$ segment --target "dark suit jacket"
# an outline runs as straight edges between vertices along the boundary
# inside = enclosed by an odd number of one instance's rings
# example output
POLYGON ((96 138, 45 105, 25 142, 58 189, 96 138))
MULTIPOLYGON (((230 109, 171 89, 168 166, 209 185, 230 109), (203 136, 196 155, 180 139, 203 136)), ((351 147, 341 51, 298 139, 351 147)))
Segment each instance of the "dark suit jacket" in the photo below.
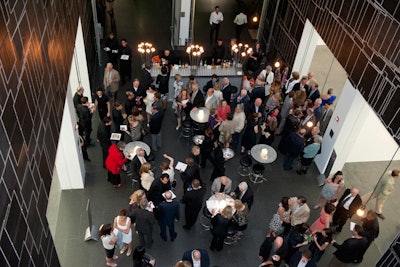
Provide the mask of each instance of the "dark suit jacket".
POLYGON ((153 80, 153 79, 150 73, 146 69, 142 69, 142 72, 141 83, 146 90, 147 90, 150 85, 152 84, 153 80))
POLYGON ((261 98, 263 101, 264 103, 265 95, 265 88, 263 87, 258 86, 254 88, 251 93, 250 98, 250 102, 254 102, 256 98, 261 98))
MULTIPOLYGON (((249 210, 250 210, 252 205, 254 201, 254 194, 251 188, 249 186, 245 193, 242 197, 241 200, 243 203, 247 203, 249 210)), ((240 199, 240 192, 239 187, 237 187, 234 192, 235 192, 236 198, 236 199, 240 199)))
POLYGON ((214 87, 212 79, 210 80, 209 80, 203 88, 204 93, 206 93, 209 88, 213 88, 214 87))
POLYGON ((188 191, 184 194, 183 199, 185 203, 185 210, 196 210, 201 209, 206 190, 205 188, 200 188, 200 189, 188 191))
MULTIPOLYGON (((289 267, 297 267, 302 257, 302 252, 298 251, 291 257, 289 265, 289 267)), ((312 259, 304 266, 309 267, 317 267, 317 266, 314 260, 312 259)))
POLYGON ((134 88, 128 89, 131 91, 136 95, 134 96, 141 97, 139 96, 144 97, 146 96, 146 92, 147 88, 143 87, 145 86, 139 85, 139 86, 136 91, 134 88))
POLYGON ((111 137, 111 126, 107 126, 102 122, 100 122, 97 133, 97 138, 102 146, 110 146, 111 144, 110 135, 111 137))
MULTIPOLYGON (((135 155, 131 162, 131 167, 133 175, 133 179, 140 180, 139 170, 140 170, 142 164, 141 163, 137 156, 138 155, 135 155)), ((146 161, 148 161, 147 157, 145 156, 146 161)))
POLYGON ((153 226, 156 222, 155 216, 154 216, 153 212, 152 212, 138 208, 139 209, 135 209, 132 213, 132 216, 135 220, 131 223, 135 223, 136 225, 135 227, 136 231, 147 234, 151 234, 153 229, 153 226))
MULTIPOLYGON (((264 241, 259 250, 259 256, 263 257, 263 261, 269 260, 268 259, 268 258, 271 252, 272 246, 273 248, 273 243, 275 239, 275 237, 269 236, 267 236, 264 241)), ((280 256, 281 259, 285 258, 287 253, 287 246, 283 245, 276 251, 276 253, 275 254, 280 256)), ((278 262, 273 260, 272 260, 275 266, 279 266, 280 262, 279 260, 278 262)))
POLYGON ((192 106, 193 107, 204 107, 205 102, 204 97, 200 90, 199 90, 196 95, 193 101, 192 106))
POLYGON ((179 203, 175 201, 168 202, 166 201, 160 203, 158 208, 159 216, 159 221, 169 225, 174 224, 175 219, 178 220, 180 219, 179 203))
POLYGON ((299 156, 303 150, 304 146, 304 138, 303 138, 295 132, 291 132, 288 137, 287 141, 286 152, 291 155, 294 156, 299 156))
MULTIPOLYGON (((256 113, 255 103, 253 102, 249 102, 247 108, 248 109, 245 109, 246 116, 248 116, 253 113, 256 113)), ((265 109, 264 105, 261 105, 258 109, 258 113, 264 114, 265 109)))
MULTIPOLYGON (((353 214, 357 211, 357 209, 361 207, 362 203, 361 197, 358 193, 357 195, 352 202, 349 207, 349 218, 351 218, 353 214)), ((350 194, 351 190, 352 189, 346 189, 345 191, 339 200, 338 208, 342 208, 341 207, 340 205, 343 200, 350 194)))
POLYGON ((218 214, 211 218, 212 230, 212 234, 215 236, 222 237, 226 237, 229 225, 230 225, 231 221, 230 219, 224 217, 220 214, 218 214))
POLYGON ((245 109, 250 101, 250 97, 247 95, 246 96, 242 98, 241 98, 238 102, 236 97, 235 99, 235 103, 236 105, 240 104, 244 104, 243 105, 245 109))
MULTIPOLYGON (((302 87, 300 82, 298 83, 297 83, 293 86, 292 91, 297 91, 301 89, 302 87)), ((306 92, 309 92, 309 87, 306 83, 306 85, 304 85, 304 87, 306 90, 306 92)))
POLYGON ((154 205, 157 206, 164 200, 164 197, 161 195, 166 191, 171 190, 171 182, 170 184, 169 180, 167 184, 163 184, 160 180, 161 179, 155 179, 152 183, 149 190, 148 195, 148 199, 152 201, 153 201, 154 205))
POLYGON ((159 112, 154 113, 151 117, 149 124, 150 125, 150 129, 149 130, 151 134, 156 134, 160 133, 162 124, 163 116, 163 112, 161 111, 157 111, 159 112))
MULTIPOLYGON (((311 102, 314 103, 316 99, 320 97, 320 92, 318 89, 312 94, 309 94, 307 98, 313 101, 311 102)), ((311 93, 311 89, 310 92, 311 93)))
MULTIPOLYGON (((201 255, 201 267, 210 267, 210 261, 209 256, 207 250, 201 249, 194 249, 199 251, 201 255)), ((192 257, 192 253, 193 249, 185 251, 182 257, 182 261, 187 261, 193 264, 192 257)))
POLYGON ((360 262, 360 260, 362 260, 364 249, 367 244, 367 239, 364 237, 360 239, 355 238, 351 238, 347 239, 340 245, 335 242, 333 245, 337 249, 333 254, 341 261, 345 263, 353 263, 360 262))
POLYGON ((238 87, 233 86, 230 84, 223 89, 221 89, 223 96, 224 100, 226 100, 230 105, 231 99, 231 95, 236 93, 238 89, 236 88, 238 87))

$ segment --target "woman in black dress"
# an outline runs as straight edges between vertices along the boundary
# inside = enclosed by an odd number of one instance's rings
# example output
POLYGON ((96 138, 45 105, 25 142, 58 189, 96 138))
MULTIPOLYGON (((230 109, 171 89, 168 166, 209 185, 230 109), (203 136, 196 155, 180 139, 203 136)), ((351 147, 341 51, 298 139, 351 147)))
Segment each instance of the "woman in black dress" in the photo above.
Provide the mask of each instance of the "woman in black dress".
POLYGON ((223 144, 219 142, 214 150, 214 168, 210 178, 210 181, 213 182, 215 178, 226 175, 225 174, 225 160, 223 156, 223 150, 222 152, 223 144))
POLYGON ((275 134, 278 124, 277 118, 276 117, 272 117, 269 115, 264 125, 265 126, 261 126, 262 131, 261 132, 261 136, 259 142, 261 144, 271 145, 273 142, 275 138, 275 134))
POLYGON ((207 159, 213 162, 213 158, 211 154, 214 148, 214 140, 215 142, 213 131, 211 128, 207 128, 205 131, 205 138, 200 146, 200 155, 201 159, 200 166, 203 168, 205 168, 207 159))
POLYGON ((223 249, 224 240, 227 235, 229 225, 231 224, 232 218, 232 208, 231 206, 227 206, 222 210, 221 214, 217 213, 213 209, 213 216, 211 220, 212 228, 211 232, 213 236, 210 247, 210 250, 213 251, 215 250, 220 251, 223 249))
POLYGON ((313 243, 309 246, 309 248, 313 255, 313 261, 318 262, 328 246, 331 244, 332 238, 332 230, 328 228, 324 228, 321 232, 317 232, 313 235, 312 239, 313 243))
POLYGON ((242 147, 241 152, 244 153, 246 149, 247 150, 249 155, 250 155, 250 151, 253 146, 256 145, 256 139, 258 132, 258 127, 257 120, 258 116, 257 113, 253 113, 251 114, 250 114, 247 121, 247 125, 243 135, 242 142, 242 147))

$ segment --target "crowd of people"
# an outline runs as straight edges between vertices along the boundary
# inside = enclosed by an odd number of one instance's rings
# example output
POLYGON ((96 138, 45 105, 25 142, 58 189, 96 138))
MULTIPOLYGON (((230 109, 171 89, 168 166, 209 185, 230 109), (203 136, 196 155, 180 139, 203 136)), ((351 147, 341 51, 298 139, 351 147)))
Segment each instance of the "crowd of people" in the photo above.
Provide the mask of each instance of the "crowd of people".
MULTIPOLYGON (((106 254, 106 266, 116 266, 114 249, 119 247, 119 253, 134 257, 134 266, 153 266, 156 260, 145 252, 153 246, 153 227, 159 223, 161 240, 174 242, 177 237, 175 222, 181 219, 180 205, 184 204, 184 229, 190 231, 203 208, 207 191, 218 196, 231 196, 235 204, 226 206, 222 211, 212 210, 210 251, 221 251, 229 228, 235 228, 234 238, 239 240, 246 230, 255 194, 246 182, 242 181, 234 187, 231 179, 226 176, 223 149, 230 148, 237 154, 250 154, 251 148, 257 144, 271 145, 279 138, 279 143, 275 145, 284 156, 283 171, 294 170, 294 162, 300 160, 295 173, 304 175, 321 149, 322 139, 333 112, 331 108, 336 98, 331 88, 323 95, 312 71, 302 78, 297 71, 274 69, 268 65, 262 68, 264 55, 258 42, 255 46, 245 67, 247 74, 240 85, 231 84, 228 77, 218 77, 215 73, 205 85, 200 85, 193 75, 185 85, 180 74, 174 75, 172 113, 176 117, 176 131, 195 124, 190 117, 190 110, 206 107, 211 113, 204 131, 204 140, 194 145, 185 161, 187 168, 179 171, 180 179, 176 177, 173 157, 163 153, 164 160, 157 169, 149 155, 141 148, 137 149, 134 156, 123 151, 127 142, 143 141, 144 136, 151 135, 151 154, 162 149, 162 123, 167 113, 168 85, 170 70, 174 61, 170 50, 166 49, 158 57, 161 64, 160 74, 156 77, 150 75, 151 63, 146 63, 139 78, 132 79, 131 63, 132 52, 125 38, 119 44, 114 34, 110 34, 104 45, 109 60, 104 71, 103 86, 96 89, 93 104, 89 103, 82 87, 78 88, 73 100, 77 115, 83 155, 84 159, 90 161, 86 148, 91 144, 92 116, 97 110, 100 121, 96 136, 102 151, 102 164, 108 173, 108 180, 114 188, 122 187, 121 173, 131 173, 138 187, 130 197, 129 206, 119 211, 112 224, 105 224, 100 227, 100 234, 106 254), (211 162, 213 168, 208 191, 206 187, 209 181, 201 177, 201 169, 206 168, 207 161, 211 162), (139 246, 132 247, 132 228, 138 234, 139 246), (180 201, 176 201, 176 187, 180 182, 183 192, 180 201), (122 134, 118 142, 110 142, 112 132, 122 134), (124 92, 119 89, 129 80, 133 84, 124 92)), ((379 234, 378 216, 383 219, 382 208, 385 200, 393 189, 393 179, 399 177, 399 170, 395 170, 373 194, 377 199, 376 211, 369 211, 362 224, 353 226, 353 236, 339 245, 333 238, 334 234, 340 232, 348 219, 361 207, 362 203, 358 188, 349 188, 340 196, 345 185, 342 171, 338 171, 326 179, 322 188, 320 199, 315 201, 314 209, 321 209, 319 218, 309 226, 310 209, 305 196, 282 197, 276 213, 272 216, 265 239, 259 250, 260 266, 279 266, 283 260, 288 266, 315 266, 328 246, 332 245, 337 248, 329 266, 343 266, 347 263, 361 262, 366 249, 379 234)), ((222 64, 224 60, 232 60, 230 49, 240 36, 242 25, 248 21, 242 16, 236 17, 237 36, 226 49, 219 37, 219 24, 224 20, 218 6, 210 17, 210 40, 213 44, 212 64, 222 64)), ((182 260, 174 266, 210 266, 208 252, 204 249, 192 249, 183 253, 182 260)))

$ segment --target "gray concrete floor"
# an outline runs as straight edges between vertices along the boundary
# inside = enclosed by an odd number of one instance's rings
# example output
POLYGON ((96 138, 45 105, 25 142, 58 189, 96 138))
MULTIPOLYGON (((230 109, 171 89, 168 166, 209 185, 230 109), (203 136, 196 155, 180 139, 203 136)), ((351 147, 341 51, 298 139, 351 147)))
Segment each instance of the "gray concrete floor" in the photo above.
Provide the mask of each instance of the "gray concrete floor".
MULTIPOLYGON (((58 216, 51 215, 51 222, 56 222, 54 238, 58 255, 62 266, 105 266, 104 251, 100 242, 90 241, 84 243, 84 233, 88 224, 86 210, 87 199, 91 200, 93 222, 95 226, 111 222, 121 208, 127 208, 130 194, 136 189, 131 187, 130 181, 124 178, 125 186, 115 190, 107 180, 107 174, 101 165, 101 149, 97 144, 87 149, 92 162, 86 162, 86 181, 84 190, 70 190, 59 192, 59 206, 51 210, 58 210, 58 216)), ((258 251, 268 229, 269 221, 277 209, 278 203, 282 196, 295 196, 302 193, 307 197, 311 208, 318 199, 321 188, 317 186, 316 179, 319 173, 313 165, 307 175, 299 176, 293 171, 282 171, 282 155, 278 154, 277 160, 267 166, 266 176, 269 181, 256 185, 249 183, 255 194, 255 203, 250 214, 250 221, 244 237, 235 245, 225 246, 223 252, 209 252, 212 266, 259 266, 258 251)), ((115 1, 115 17, 119 37, 127 37, 133 51, 139 41, 153 41, 159 50, 169 45, 170 1, 115 1)), ((198 222, 189 232, 182 229, 183 219, 175 225, 179 236, 174 243, 161 241, 158 227, 153 228, 154 245, 148 252, 157 259, 157 266, 171 266, 180 259, 184 251, 190 248, 208 248, 211 241, 211 233, 204 231, 198 222)), ((179 132, 175 130, 176 122, 171 108, 168 108, 163 122, 162 135, 163 148, 156 155, 156 166, 161 162, 161 153, 166 153, 181 161, 189 154, 190 146, 185 143, 178 142, 179 132)), ((399 220, 389 218, 381 222, 381 236, 370 247, 361 266, 373 266, 390 243, 399 229, 399 220)), ((360 188, 363 193, 373 186, 373 181, 362 179, 364 174, 378 169, 373 164, 349 164, 343 169, 350 187, 353 183, 361 184, 360 188)), ((209 13, 218 2, 197 1, 198 10, 196 14, 195 39, 208 42, 208 27, 198 26, 207 24, 209 13)), ((235 187, 241 180, 236 171, 239 165, 239 155, 226 163, 226 174, 232 179, 235 187)), ((222 37, 227 39, 234 34, 233 23, 231 29, 226 19, 221 30, 222 37)), ((334 249, 329 247, 318 266, 326 266, 334 249)), ((124 255, 117 261, 119 266, 132 266, 132 259, 124 255)), ((200 171, 203 180, 208 181, 212 170, 210 166, 200 171)), ((340 242, 351 236, 351 232, 346 230, 334 237, 340 242)), ((223 7, 222 11, 226 18, 232 18, 234 8, 223 7)), ((311 210, 310 224, 318 217, 319 211, 311 210)), ((387 208, 389 212, 391 205, 398 206, 393 196, 387 208)), ((133 69, 134 78, 140 69, 136 62, 133 69)), ((177 186, 178 200, 182 194, 181 186, 177 186)), ((98 124, 98 117, 94 116, 94 125, 98 124)), ((97 74, 102 78, 102 67, 97 74)), ((139 244, 135 235, 134 245, 139 244)), ((206 187, 210 195, 210 183, 206 187)), ((145 137, 145 142, 149 143, 149 137, 145 137)), ((182 216, 184 206, 181 205, 182 216)), ((96 131, 94 126, 93 139, 96 131)), ((277 146, 277 139, 273 145, 277 146)), ((108 23, 106 30, 110 28, 108 23)))

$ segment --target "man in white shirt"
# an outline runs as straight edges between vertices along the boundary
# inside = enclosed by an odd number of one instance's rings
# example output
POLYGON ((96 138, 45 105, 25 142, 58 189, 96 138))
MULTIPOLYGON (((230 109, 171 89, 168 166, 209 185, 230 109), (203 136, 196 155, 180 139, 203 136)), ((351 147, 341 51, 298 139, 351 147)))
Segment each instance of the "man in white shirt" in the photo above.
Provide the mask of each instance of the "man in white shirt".
POLYGON ((240 40, 240 36, 242 31, 244 27, 247 22, 247 15, 246 15, 242 12, 241 12, 235 17, 234 22, 235 25, 236 23, 236 38, 239 43, 240 40))
POLYGON ((269 90, 274 80, 274 74, 270 65, 266 66, 265 70, 261 71, 257 79, 258 79, 262 82, 260 84, 265 87, 265 96, 269 96, 270 92, 269 90))
POLYGON ((215 9, 210 15, 209 21, 210 25, 210 44, 211 44, 215 43, 219 36, 220 24, 223 20, 223 16, 222 12, 219 11, 219 6, 215 6, 215 9), (215 39, 213 39, 214 31, 215 33, 215 39))
POLYGON ((218 101, 216 97, 215 97, 213 93, 214 93, 214 89, 213 88, 209 88, 205 97, 205 107, 208 109, 216 109, 218 106, 218 101))

